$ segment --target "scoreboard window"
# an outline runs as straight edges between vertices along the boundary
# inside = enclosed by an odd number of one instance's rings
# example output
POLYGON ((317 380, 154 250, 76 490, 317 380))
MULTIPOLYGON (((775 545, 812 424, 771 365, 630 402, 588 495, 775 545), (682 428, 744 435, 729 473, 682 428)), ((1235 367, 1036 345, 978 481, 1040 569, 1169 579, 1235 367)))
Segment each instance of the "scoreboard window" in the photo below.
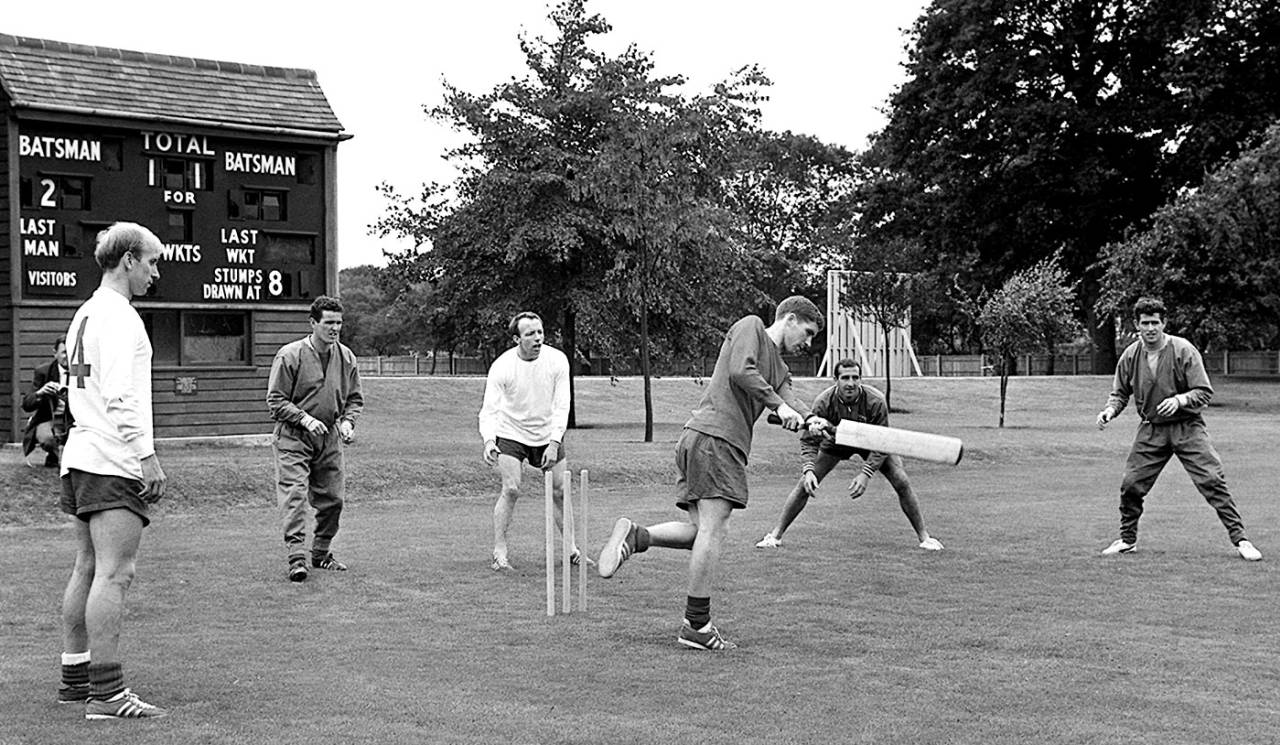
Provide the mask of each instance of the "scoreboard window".
POLYGON ((287 193, 282 190, 251 188, 244 188, 229 191, 228 215, 229 219, 267 221, 287 221, 287 193))
POLYGON ((165 241, 171 243, 189 244, 192 240, 192 215, 190 211, 182 210, 168 210, 167 229, 165 235, 165 241))
POLYGON ((153 346, 153 363, 157 365, 182 366, 221 366, 249 364, 249 318, 247 312, 203 311, 145 309, 140 312, 153 346))
MULTIPOLYGON (((160 185, 165 189, 175 191, 210 191, 212 187, 210 175, 213 171, 211 161, 195 159, 163 158, 157 163, 153 160, 152 167, 160 172, 160 185)), ((157 185, 153 175, 151 186, 157 185)))

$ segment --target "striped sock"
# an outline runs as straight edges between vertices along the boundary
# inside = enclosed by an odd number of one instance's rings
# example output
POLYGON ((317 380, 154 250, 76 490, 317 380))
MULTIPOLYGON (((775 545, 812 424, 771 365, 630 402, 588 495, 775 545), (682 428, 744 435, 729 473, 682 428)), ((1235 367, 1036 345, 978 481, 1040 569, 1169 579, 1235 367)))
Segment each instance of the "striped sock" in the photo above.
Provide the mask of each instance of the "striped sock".
POLYGON ((88 674, 90 686, 90 697, 99 700, 108 700, 122 692, 125 688, 122 667, 122 663, 96 663, 90 662, 88 666, 88 674))

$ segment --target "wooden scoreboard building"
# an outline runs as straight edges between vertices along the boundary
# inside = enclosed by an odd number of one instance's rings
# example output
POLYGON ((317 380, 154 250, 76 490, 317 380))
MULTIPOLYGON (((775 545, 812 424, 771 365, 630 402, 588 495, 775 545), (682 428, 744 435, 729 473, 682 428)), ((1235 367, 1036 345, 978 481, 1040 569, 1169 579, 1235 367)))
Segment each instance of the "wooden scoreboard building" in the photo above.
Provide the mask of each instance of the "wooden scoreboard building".
POLYGON ((153 399, 156 437, 260 434, 271 430, 264 398, 270 366, 277 348, 308 333, 307 312, 313 298, 337 290, 336 199, 336 147, 346 136, 311 71, 253 66, 0 35, 0 289, 0 365, 0 419, 8 423, 10 441, 19 440, 27 415, 20 408, 35 368, 51 361, 55 339, 65 332, 75 309, 97 289, 101 273, 92 256, 97 232, 116 221, 132 221, 151 228, 164 244, 158 285, 144 298, 134 299, 154 345, 153 399))

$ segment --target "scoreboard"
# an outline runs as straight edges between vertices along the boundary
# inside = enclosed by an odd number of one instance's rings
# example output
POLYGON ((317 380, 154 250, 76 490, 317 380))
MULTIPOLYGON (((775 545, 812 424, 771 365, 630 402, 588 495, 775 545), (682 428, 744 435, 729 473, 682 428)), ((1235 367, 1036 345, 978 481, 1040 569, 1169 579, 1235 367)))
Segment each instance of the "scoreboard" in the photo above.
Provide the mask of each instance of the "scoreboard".
POLYGON ((326 288, 325 208, 326 159, 323 147, 261 138, 248 139, 215 130, 138 129, 21 122, 16 139, 19 176, 19 284, 23 300, 87 299, 97 287, 101 273, 92 257, 97 233, 116 221, 138 222, 152 230, 163 242, 159 281, 145 299, 185 304, 308 304, 326 288))

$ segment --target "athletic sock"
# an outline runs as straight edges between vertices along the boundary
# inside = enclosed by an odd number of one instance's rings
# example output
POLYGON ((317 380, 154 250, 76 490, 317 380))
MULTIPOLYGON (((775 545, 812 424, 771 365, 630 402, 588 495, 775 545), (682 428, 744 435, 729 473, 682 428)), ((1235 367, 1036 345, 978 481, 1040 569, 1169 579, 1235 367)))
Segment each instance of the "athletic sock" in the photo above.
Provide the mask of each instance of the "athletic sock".
POLYGON ((88 669, 90 661, 90 652, 81 653, 62 653, 61 662, 61 683, 63 687, 87 686, 89 682, 89 674, 88 669))
POLYGON ((698 630, 706 626, 710 621, 710 597, 701 597, 687 596, 685 618, 693 629, 698 630))
POLYGON ((637 525, 636 530, 634 553, 640 553, 646 551, 650 546, 650 535, 647 528, 637 525))
POLYGON ((90 686, 90 697, 99 700, 108 700, 122 692, 125 688, 122 667, 122 663, 96 663, 90 662, 88 666, 88 674, 90 686))

